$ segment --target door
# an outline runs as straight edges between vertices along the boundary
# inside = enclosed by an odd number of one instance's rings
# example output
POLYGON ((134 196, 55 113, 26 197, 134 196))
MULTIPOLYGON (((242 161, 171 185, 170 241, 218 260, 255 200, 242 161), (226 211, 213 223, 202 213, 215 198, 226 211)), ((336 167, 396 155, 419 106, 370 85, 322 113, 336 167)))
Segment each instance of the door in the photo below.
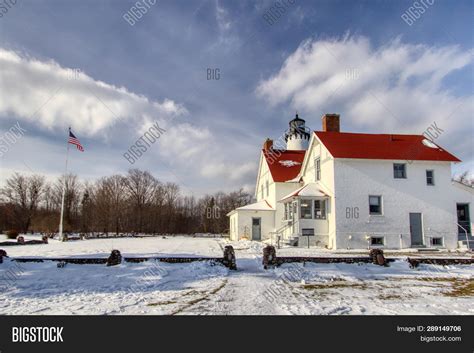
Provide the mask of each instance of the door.
POLYGON ((420 213, 410 213, 409 215, 410 225, 411 245, 414 246, 419 246, 423 245, 423 241, 422 220, 422 214, 420 213))
POLYGON ((252 218, 252 240, 261 240, 261 218, 252 218))
POLYGON ((458 204, 456 205, 457 209, 457 213, 458 233, 460 239, 465 239, 466 233, 471 234, 470 220, 469 215, 469 204, 458 204))

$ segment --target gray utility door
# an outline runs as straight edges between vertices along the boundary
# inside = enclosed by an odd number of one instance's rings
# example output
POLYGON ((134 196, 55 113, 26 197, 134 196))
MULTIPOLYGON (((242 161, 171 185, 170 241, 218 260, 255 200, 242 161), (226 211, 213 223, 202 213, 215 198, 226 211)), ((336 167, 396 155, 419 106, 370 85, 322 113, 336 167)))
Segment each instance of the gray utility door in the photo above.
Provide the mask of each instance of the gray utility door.
POLYGON ((410 223, 411 245, 414 246, 419 246, 423 245, 423 240, 422 219, 422 214, 420 213, 410 213, 409 216, 410 223))
POLYGON ((261 218, 252 218, 252 240, 261 240, 261 218))

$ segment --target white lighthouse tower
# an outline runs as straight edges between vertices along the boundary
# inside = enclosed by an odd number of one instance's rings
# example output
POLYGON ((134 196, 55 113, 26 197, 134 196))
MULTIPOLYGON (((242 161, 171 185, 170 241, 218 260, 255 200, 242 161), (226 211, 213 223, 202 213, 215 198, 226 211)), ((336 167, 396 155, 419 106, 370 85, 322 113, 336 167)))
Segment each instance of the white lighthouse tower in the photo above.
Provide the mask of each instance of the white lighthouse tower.
POLYGON ((287 150, 307 150, 309 145, 310 135, 310 129, 305 126, 305 120, 299 118, 297 112, 295 118, 289 122, 289 128, 285 134, 285 140, 287 144, 287 150))

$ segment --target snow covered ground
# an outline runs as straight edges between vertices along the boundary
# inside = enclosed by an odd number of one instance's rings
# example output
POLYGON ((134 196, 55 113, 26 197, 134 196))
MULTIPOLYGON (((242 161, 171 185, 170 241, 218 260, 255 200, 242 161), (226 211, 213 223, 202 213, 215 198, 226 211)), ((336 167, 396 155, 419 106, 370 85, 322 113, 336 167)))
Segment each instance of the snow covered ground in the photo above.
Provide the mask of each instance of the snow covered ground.
MULTIPOLYGON (((207 237, 168 236, 148 238, 93 239, 61 243, 53 240, 46 245, 9 246, 4 248, 11 257, 29 256, 108 256, 112 249, 118 249, 126 256, 151 255, 168 256, 222 256, 222 247, 232 243, 236 252, 238 271, 230 271, 223 267, 205 262, 182 264, 170 264, 151 261, 137 264, 127 263, 112 267, 101 265, 68 265, 59 269, 55 262, 33 263, 16 263, 7 259, 0 267, 0 314, 89 314, 93 315, 116 314, 188 314, 192 315, 211 314, 231 315, 236 314, 317 314, 469 314, 474 315, 474 266, 442 266, 422 265, 417 269, 410 269, 407 262, 401 259, 386 267, 364 264, 286 264, 274 269, 264 271, 261 264, 262 243, 247 241, 230 243, 224 239, 207 237)), ((279 255, 321 256, 330 252, 313 249, 288 248, 277 251, 279 255)))

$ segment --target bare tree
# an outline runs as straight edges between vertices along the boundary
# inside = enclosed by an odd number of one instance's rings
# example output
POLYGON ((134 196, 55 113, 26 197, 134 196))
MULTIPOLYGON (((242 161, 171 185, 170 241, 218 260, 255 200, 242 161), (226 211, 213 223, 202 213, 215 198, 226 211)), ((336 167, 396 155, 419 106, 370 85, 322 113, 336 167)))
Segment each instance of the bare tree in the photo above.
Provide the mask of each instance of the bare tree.
POLYGON ((59 178, 51 185, 45 184, 44 177, 36 176, 26 177, 16 173, 7 180, 7 186, 0 192, 0 229, 35 230, 52 234, 58 230, 62 191, 65 182, 64 229, 68 232, 115 232, 117 235, 122 232, 172 233, 194 233, 199 232, 222 233, 228 229, 228 219, 226 215, 230 210, 248 204, 253 197, 242 190, 229 193, 219 192, 199 198, 192 196, 180 196, 179 186, 173 182, 161 183, 148 172, 132 168, 126 176, 114 175, 102 178, 93 183, 86 183, 82 186, 75 175, 68 174, 59 178))
POLYGON ((111 214, 111 218, 112 226, 118 236, 122 228, 123 224, 122 224, 125 213, 125 205, 126 197, 125 193, 126 189, 126 180, 123 176, 119 175, 114 175, 105 179, 105 184, 108 197, 110 200, 111 214))
POLYGON ((36 212, 37 208, 45 181, 45 177, 37 175, 26 176, 16 173, 6 180, 6 187, 2 189, 2 193, 14 207, 14 213, 19 227, 22 232, 27 232, 30 226, 32 218, 36 212))
POLYGON ((69 232, 75 227, 78 219, 79 211, 79 207, 81 199, 81 185, 76 175, 68 174, 58 178, 52 188, 53 200, 57 209, 60 211, 63 187, 65 187, 64 217, 64 229, 69 232))
POLYGON ((466 171, 454 178, 454 180, 458 181, 458 182, 468 186, 474 186, 474 178, 470 177, 469 172, 470 171, 466 171))
POLYGON ((149 172, 136 169, 130 169, 125 180, 125 185, 131 202, 134 207, 134 210, 136 214, 134 225, 134 231, 143 232, 143 227, 144 215, 146 207, 152 201, 158 182, 149 172))

